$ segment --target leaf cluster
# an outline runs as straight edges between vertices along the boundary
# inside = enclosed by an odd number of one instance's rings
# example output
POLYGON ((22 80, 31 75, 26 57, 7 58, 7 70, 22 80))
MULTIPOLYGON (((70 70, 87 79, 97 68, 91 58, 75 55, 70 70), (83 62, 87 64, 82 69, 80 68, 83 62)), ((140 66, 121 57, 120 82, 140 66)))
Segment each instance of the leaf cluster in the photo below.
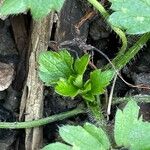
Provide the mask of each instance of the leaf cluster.
POLYGON ((63 96, 67 96, 73 98, 78 95, 80 95, 86 100, 92 102, 95 100, 95 96, 104 93, 106 87, 109 83, 113 76, 113 71, 109 70, 103 72, 99 69, 94 70, 90 73, 90 77, 85 83, 84 80, 84 74, 87 68, 90 58, 89 54, 85 54, 80 58, 74 59, 67 50, 62 50, 58 52, 49 51, 41 53, 39 57, 39 76, 42 81, 48 86, 53 86, 55 89, 56 93, 57 93, 63 96))
MULTIPOLYGON (((127 148, 131 150, 149 150, 150 148, 150 141, 149 143, 150 135, 149 133, 150 129, 150 123, 142 121, 142 117, 138 118, 139 112, 139 108, 135 101, 131 100, 126 106, 123 111, 122 111, 118 109, 116 115, 115 120, 115 124, 114 135, 117 146, 127 148)), ((111 145, 111 144, 107 135, 105 131, 104 131, 99 127, 98 129, 95 125, 88 123, 86 123, 83 127, 79 126, 73 126, 69 125, 63 126, 59 128, 59 133, 62 138, 65 142, 67 144, 65 144, 58 142, 50 144, 44 147, 42 150, 72 150, 70 149, 77 150, 92 150, 90 149, 99 150, 106 150, 110 149, 111 145)))

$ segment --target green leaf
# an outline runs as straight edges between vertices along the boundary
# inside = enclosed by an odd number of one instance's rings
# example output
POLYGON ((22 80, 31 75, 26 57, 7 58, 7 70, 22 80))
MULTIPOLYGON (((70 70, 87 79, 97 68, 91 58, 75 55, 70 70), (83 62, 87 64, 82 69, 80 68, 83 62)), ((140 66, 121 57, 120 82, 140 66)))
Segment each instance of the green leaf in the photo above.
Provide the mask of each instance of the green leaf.
POLYGON ((47 16, 49 12, 54 10, 59 11, 63 5, 64 1, 65 0, 37 0, 39 1, 35 0, 4 0, 4 1, 0 9, 0 14, 2 15, 6 15, 6 16, 8 15, 21 13, 29 9, 30 9, 32 15, 34 19, 39 20, 37 19, 41 19, 46 16, 47 16))
POLYGON ((73 98, 78 95, 79 91, 79 88, 75 86, 74 86, 73 82, 74 78, 72 77, 71 77, 67 80, 62 78, 57 82, 57 86, 55 86, 55 92, 63 96, 68 96, 73 98))
POLYGON ((41 53, 39 57, 39 76, 43 82, 45 82, 46 85, 55 84, 59 81, 60 78, 68 79, 73 73, 72 66, 73 62, 73 58, 71 56, 66 50, 63 50, 59 52, 58 53, 50 51, 44 52, 41 53))
POLYGON ((90 93, 94 94, 92 95, 96 95, 103 94, 105 91, 105 89, 109 84, 113 77, 114 72, 110 70, 109 70, 102 72, 100 71, 102 70, 97 69, 93 71, 90 75, 91 86, 91 90, 90 93))
POLYGON ((103 72, 100 71, 102 70, 97 69, 95 70, 92 72, 91 72, 90 76, 90 80, 88 80, 88 82, 84 85, 84 89, 81 92, 81 94, 83 98, 84 99, 88 101, 92 101, 91 102, 95 101, 95 95, 98 95, 104 93, 105 89, 109 84, 110 80, 113 78, 114 72, 112 70, 108 70, 103 72))
POLYGON ((95 100, 95 99, 94 95, 90 93, 91 89, 91 84, 89 79, 84 85, 83 89, 80 91, 80 93, 83 99, 87 100, 85 101, 94 102, 95 100))
POLYGON ((85 93, 83 93, 82 96, 82 98, 86 100, 86 101, 93 102, 95 101, 95 99, 94 95, 89 92, 85 93))
POLYGON ((53 143, 48 145, 41 149, 44 150, 71 150, 71 146, 68 146, 68 145, 57 142, 55 143, 53 143))
POLYGON ((87 54, 84 55, 80 58, 78 58, 75 60, 74 69, 75 70, 77 74, 82 75, 83 75, 85 71, 90 60, 90 56, 87 54))
POLYGON ((25 0, 4 0, 3 4, 2 5, 1 7, 0 5, 0 14, 6 16, 12 14, 18 14, 23 12, 26 11, 27 7, 27 2, 26 4, 25 0))
POLYGON ((66 125, 59 128, 59 133, 63 140, 70 145, 70 146, 58 142, 50 144, 44 147, 42 150, 78 150, 107 150, 110 148, 110 144, 106 134, 105 133, 101 128, 97 128, 97 127, 89 123, 87 123, 83 126, 85 127, 77 126, 66 125))
POLYGON ((99 140, 99 142, 103 145, 103 149, 108 150, 110 147, 110 143, 108 137, 104 131, 100 128, 98 128, 92 124, 88 123, 87 122, 84 126, 84 129, 88 132, 94 137, 99 140))
POLYGON ((115 140, 118 146, 125 146, 125 147, 130 149, 131 150, 149 150, 150 148, 150 141, 149 143, 150 138, 150 134, 148 134, 150 130, 150 123, 142 121, 142 118, 138 119, 139 112, 139 108, 135 101, 132 100, 128 102, 128 103, 126 106, 123 111, 122 111, 118 109, 116 114, 115 121, 115 128, 114 130, 115 140))
POLYGON ((91 85, 90 80, 87 80, 83 87, 83 88, 80 92, 81 94, 85 94, 89 92, 91 89, 91 85))
POLYGON ((69 68, 70 66, 70 70, 73 70, 73 62, 74 62, 73 58, 67 50, 62 50, 58 52, 62 59, 66 64, 66 66, 67 64, 69 68))
POLYGON ((40 71, 38 73, 40 78, 44 83, 45 81, 45 86, 50 86, 56 83, 58 80, 55 75, 56 74, 50 74, 40 71), (56 81, 55 79, 56 77, 56 81))
POLYGON ((150 1, 148 0, 125 0, 127 1, 121 0, 108 0, 113 3, 112 4, 111 7, 115 12, 110 15, 109 20, 109 21, 112 25, 126 30, 128 34, 142 34, 148 32, 150 32, 150 1))
POLYGON ((67 126, 60 127, 59 131, 60 135, 65 142, 73 146, 73 149, 78 150, 76 149, 81 150, 106 150, 104 145, 99 141, 100 139, 95 136, 93 136, 93 134, 95 135, 95 133, 92 133, 91 135, 91 130, 90 132, 84 129, 83 127, 79 126, 75 126, 65 125, 67 126))
POLYGON ((73 82, 73 84, 79 88, 82 88, 83 82, 83 76, 81 75, 77 75, 77 76, 73 82))
POLYGON ((43 0, 45 1, 41 0, 38 0, 38 3, 37 0, 30 0, 28 4, 29 9, 30 8, 32 16, 33 16, 33 18, 37 20, 38 19, 44 18, 43 17, 48 15, 49 12, 55 10, 53 11, 57 10, 61 10, 60 9, 62 6, 64 2, 64 0, 43 0))

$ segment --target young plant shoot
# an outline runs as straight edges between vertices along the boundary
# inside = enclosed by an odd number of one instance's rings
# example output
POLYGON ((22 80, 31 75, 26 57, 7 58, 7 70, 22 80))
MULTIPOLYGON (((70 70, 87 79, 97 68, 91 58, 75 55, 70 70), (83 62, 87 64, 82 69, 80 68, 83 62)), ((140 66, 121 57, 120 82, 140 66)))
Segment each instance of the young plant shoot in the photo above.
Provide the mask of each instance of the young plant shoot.
POLYGON ((99 69, 97 69, 91 72, 88 80, 84 82, 84 74, 87 68, 88 64, 90 60, 90 55, 88 54, 83 55, 81 58, 74 59, 67 50, 61 50, 58 52, 49 51, 41 53, 39 57, 39 75, 40 79, 44 82, 46 86, 53 86, 55 90, 55 92, 62 96, 71 97, 72 99, 78 95, 79 95, 83 98, 87 105, 97 117, 101 117, 100 110, 101 109, 98 105, 98 103, 96 97, 104 93, 106 88, 109 84, 111 80, 113 77, 114 72, 112 70, 108 70, 103 72, 99 69))

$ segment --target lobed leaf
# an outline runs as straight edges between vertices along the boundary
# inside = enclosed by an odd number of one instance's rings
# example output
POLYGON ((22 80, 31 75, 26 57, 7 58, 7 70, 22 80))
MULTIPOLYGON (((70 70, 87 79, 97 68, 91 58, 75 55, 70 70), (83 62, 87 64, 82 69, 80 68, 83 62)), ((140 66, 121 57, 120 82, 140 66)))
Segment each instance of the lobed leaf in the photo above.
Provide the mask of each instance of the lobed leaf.
POLYGON ((55 87, 55 92, 63 96, 68 96, 73 98, 78 95, 79 91, 79 88, 75 86, 74 86, 73 82, 74 78, 72 77, 71 77, 67 80, 62 78, 58 81, 56 86, 55 87))
POLYGON ((59 133, 62 138, 68 145, 66 144, 60 143, 58 142, 50 144, 44 147, 42 150, 54 150, 52 149, 59 150, 72 150, 70 149, 77 150, 92 150, 90 149, 97 150, 106 150, 110 148, 110 144, 109 139, 108 139, 106 134, 105 133, 101 128, 97 128, 97 127, 89 123, 86 123, 83 127, 79 126, 66 125, 59 128, 59 133))
MULTIPOLYGON (((85 128, 80 126, 72 126, 68 125, 64 126, 59 129, 60 136, 62 137, 64 141, 73 146, 73 149, 86 150, 92 150, 90 149, 99 150, 106 150, 104 144, 103 146, 103 142, 101 142, 100 138, 95 137, 97 136, 93 136, 93 134, 96 135, 94 134, 96 133, 91 133, 91 127, 92 129, 93 127, 95 131, 97 127, 94 128, 94 126, 94 125, 87 124, 86 126, 85 124, 85 128)), ((97 129, 98 133, 96 134, 101 134, 100 136, 104 136, 105 135, 100 133, 103 133, 98 131, 100 130, 97 129)), ((103 137, 101 138, 102 140, 103 138, 103 137)))
POLYGON ((103 149, 108 150, 110 147, 110 142, 107 135, 106 134, 101 128, 97 128, 95 125, 88 123, 87 122, 84 126, 84 129, 88 132, 94 137, 102 144, 103 148, 103 149))
POLYGON ((18 14, 23 12, 26 11, 27 7, 27 4, 25 0, 4 0, 3 4, 2 5, 1 7, 0 5, 0 14, 6 16, 12 14, 18 14))
POLYGON ((109 70, 102 72, 100 71, 102 70, 96 69, 98 70, 94 70, 90 75, 91 89, 90 93, 94 94, 92 95, 96 95, 103 94, 105 90, 105 89, 109 84, 113 77, 114 72, 110 70, 109 70))
POLYGON ((84 83, 83 88, 80 92, 81 94, 85 94, 89 92, 91 89, 91 85, 90 80, 87 80, 85 84, 84 83))
POLYGON ((103 72, 102 73, 100 69, 98 69, 94 70, 92 73, 91 71, 90 78, 86 84, 85 82, 84 88, 86 89, 82 90, 81 94, 83 98, 84 99, 88 101, 94 102, 95 100, 95 96, 101 94, 103 94, 105 90, 105 89, 109 84, 112 78, 113 78, 114 72, 112 70, 108 70, 103 72))
POLYGON ((83 84, 83 75, 76 75, 78 76, 74 79, 73 84, 79 88, 82 88, 83 84))
POLYGON ((108 0, 112 3, 111 7, 115 12, 111 14, 108 20, 112 25, 120 28, 125 29, 128 34, 142 34, 148 32, 150 32, 150 1, 148 0, 125 0, 127 1, 121 0, 108 0))
POLYGON ((72 66, 73 62, 73 58, 71 56, 66 50, 63 50, 59 52, 58 53, 50 51, 44 52, 41 53, 39 57, 38 64, 39 62, 39 76, 43 82, 45 82, 46 85, 56 84, 59 80, 61 78, 68 79, 73 73, 72 66))
POLYGON ((86 101, 93 102, 95 101, 95 96, 89 92, 82 94, 82 98, 86 100, 86 101))
POLYGON ((150 123, 144 122, 143 123, 142 118, 138 119, 139 112, 139 108, 135 101, 132 100, 128 102, 123 111, 119 110, 118 109, 115 118, 115 127, 114 132, 115 140, 118 146, 125 146, 125 147, 130 149, 131 150, 146 150, 150 149, 150 144, 149 142, 150 138, 150 134, 148 134, 150 130, 150 123))
POLYGON ((82 75, 83 75, 85 71, 90 60, 90 58, 89 54, 86 54, 84 55, 80 58, 78 58, 75 60, 74 69, 75 70, 77 74, 82 75))
POLYGON ((32 15, 34 19, 39 20, 37 19, 41 19, 46 16, 51 12, 49 11, 59 11, 63 5, 64 1, 65 0, 37 0, 39 1, 35 0, 4 0, 4 1, 0 8, 0 14, 3 15, 8 16, 6 15, 17 14, 22 13, 29 9, 30 9, 32 15))

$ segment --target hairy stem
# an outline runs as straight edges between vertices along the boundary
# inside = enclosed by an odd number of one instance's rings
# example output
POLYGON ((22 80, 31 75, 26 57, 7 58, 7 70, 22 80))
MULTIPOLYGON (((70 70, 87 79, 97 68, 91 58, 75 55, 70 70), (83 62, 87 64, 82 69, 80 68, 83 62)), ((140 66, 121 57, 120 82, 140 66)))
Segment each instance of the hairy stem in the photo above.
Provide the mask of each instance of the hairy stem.
POLYGON ((31 128, 40 126, 45 125, 49 123, 50 123, 61 120, 71 117, 75 116, 76 115, 83 113, 85 113, 85 110, 77 108, 76 109, 66 112, 58 114, 52 116, 37 120, 32 121, 20 122, 0 122, 0 128, 9 129, 16 129, 31 128))
POLYGON ((114 97, 112 102, 112 106, 113 105, 121 103, 127 102, 131 100, 135 100, 136 102, 143 103, 150 103, 150 95, 134 95, 136 96, 126 97, 120 98, 114 97))
MULTIPOLYGON (((135 57, 135 55, 140 51, 138 50, 142 49, 143 45, 147 44, 146 43, 150 38, 150 33, 147 33, 143 35, 134 45, 130 48, 129 49, 125 54, 119 53, 112 61, 112 62, 117 70, 119 70, 123 68, 131 59, 135 57)), ((109 64, 105 66, 104 69, 105 70, 110 69, 108 68, 112 68, 112 66, 113 65, 109 64)))
MULTIPOLYGON (((114 31, 120 38, 122 42, 122 46, 119 52, 120 55, 120 53, 123 54, 124 53, 127 47, 127 39, 125 33, 119 28, 112 26, 108 21, 108 23, 114 31)), ((96 8, 102 15, 106 20, 109 16, 109 14, 105 9, 101 3, 100 3, 96 0, 89 0, 87 1, 95 7, 93 8, 96 8)))

